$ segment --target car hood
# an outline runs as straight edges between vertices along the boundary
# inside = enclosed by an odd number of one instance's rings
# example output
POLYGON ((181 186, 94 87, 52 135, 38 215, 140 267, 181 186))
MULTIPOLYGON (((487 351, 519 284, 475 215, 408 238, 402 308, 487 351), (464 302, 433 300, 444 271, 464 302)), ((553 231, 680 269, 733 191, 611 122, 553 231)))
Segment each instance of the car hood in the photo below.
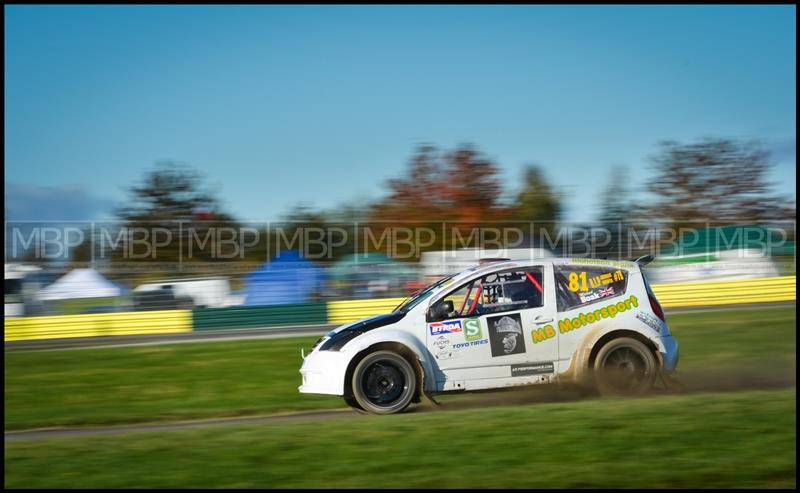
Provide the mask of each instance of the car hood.
POLYGON ((317 348, 321 351, 337 351, 347 344, 351 340, 368 331, 392 324, 402 319, 406 314, 402 312, 393 312, 388 314, 379 315, 360 320, 354 323, 340 327, 328 333, 324 336, 312 347, 312 351, 317 348))
POLYGON ((343 325, 333 330, 326 335, 332 336, 341 332, 352 330, 367 331, 384 326, 393 324, 405 317, 405 313, 398 311, 374 316, 359 320, 350 324, 343 325))

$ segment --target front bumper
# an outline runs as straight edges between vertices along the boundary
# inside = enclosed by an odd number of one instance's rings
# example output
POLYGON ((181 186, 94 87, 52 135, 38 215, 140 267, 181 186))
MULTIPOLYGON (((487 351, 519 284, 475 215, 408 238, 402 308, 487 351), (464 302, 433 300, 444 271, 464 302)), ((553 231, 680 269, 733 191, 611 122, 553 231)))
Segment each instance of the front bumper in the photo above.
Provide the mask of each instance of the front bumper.
POLYGON ((662 371, 667 374, 673 373, 676 369, 679 358, 679 349, 677 340, 670 335, 660 338, 665 349, 661 354, 663 365, 662 371))
POLYGON ((302 385, 297 389, 302 393, 344 395, 344 379, 348 364, 350 360, 349 354, 337 351, 323 351, 315 350, 304 359, 300 372, 302 377, 302 385))

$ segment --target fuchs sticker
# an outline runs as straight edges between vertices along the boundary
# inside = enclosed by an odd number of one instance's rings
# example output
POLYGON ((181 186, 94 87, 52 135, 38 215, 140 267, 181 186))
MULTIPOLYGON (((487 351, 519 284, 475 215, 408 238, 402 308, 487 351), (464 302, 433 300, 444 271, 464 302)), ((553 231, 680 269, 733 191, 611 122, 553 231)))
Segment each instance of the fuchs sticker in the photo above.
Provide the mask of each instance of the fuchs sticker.
POLYGON ((474 341, 479 340, 483 337, 481 328, 480 319, 476 318, 466 319, 464 322, 464 335, 466 341, 474 341))
POLYGON ((551 361, 546 363, 520 364, 511 366, 511 377, 545 374, 549 374, 554 373, 554 365, 551 361))
POLYGON ((433 343, 433 344, 437 349, 442 350, 450 344, 450 342, 448 338, 444 336, 439 336, 433 343))
POLYGON ((519 313, 487 318, 492 355, 494 357, 504 356, 522 353, 526 352, 521 320, 519 313))
POLYGON ((455 321, 450 321, 430 323, 428 325, 430 331, 430 335, 435 336, 443 334, 455 333, 459 333, 463 332, 462 325, 460 319, 455 321))

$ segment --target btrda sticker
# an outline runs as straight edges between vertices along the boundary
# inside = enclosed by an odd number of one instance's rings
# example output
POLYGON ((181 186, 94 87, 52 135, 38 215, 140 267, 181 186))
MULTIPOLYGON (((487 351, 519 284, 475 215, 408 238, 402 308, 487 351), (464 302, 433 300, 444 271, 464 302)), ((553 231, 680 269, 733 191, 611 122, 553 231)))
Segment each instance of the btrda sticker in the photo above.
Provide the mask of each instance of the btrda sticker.
POLYGON ((522 328, 521 319, 519 314, 513 314, 487 318, 489 328, 492 356, 495 357, 523 353, 525 352, 525 345, 522 328))

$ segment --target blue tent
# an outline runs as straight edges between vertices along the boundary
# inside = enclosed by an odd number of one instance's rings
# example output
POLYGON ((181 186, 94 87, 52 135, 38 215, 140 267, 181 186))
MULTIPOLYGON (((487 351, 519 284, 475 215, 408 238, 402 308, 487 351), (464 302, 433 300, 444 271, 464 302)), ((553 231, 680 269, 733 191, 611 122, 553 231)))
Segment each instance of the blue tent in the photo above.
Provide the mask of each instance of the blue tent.
POLYGON ((314 295, 322 292, 326 283, 326 276, 323 270, 311 262, 302 258, 296 251, 286 251, 274 257, 259 269, 247 275, 243 293, 245 295, 244 306, 260 305, 291 304, 313 301, 314 295))

